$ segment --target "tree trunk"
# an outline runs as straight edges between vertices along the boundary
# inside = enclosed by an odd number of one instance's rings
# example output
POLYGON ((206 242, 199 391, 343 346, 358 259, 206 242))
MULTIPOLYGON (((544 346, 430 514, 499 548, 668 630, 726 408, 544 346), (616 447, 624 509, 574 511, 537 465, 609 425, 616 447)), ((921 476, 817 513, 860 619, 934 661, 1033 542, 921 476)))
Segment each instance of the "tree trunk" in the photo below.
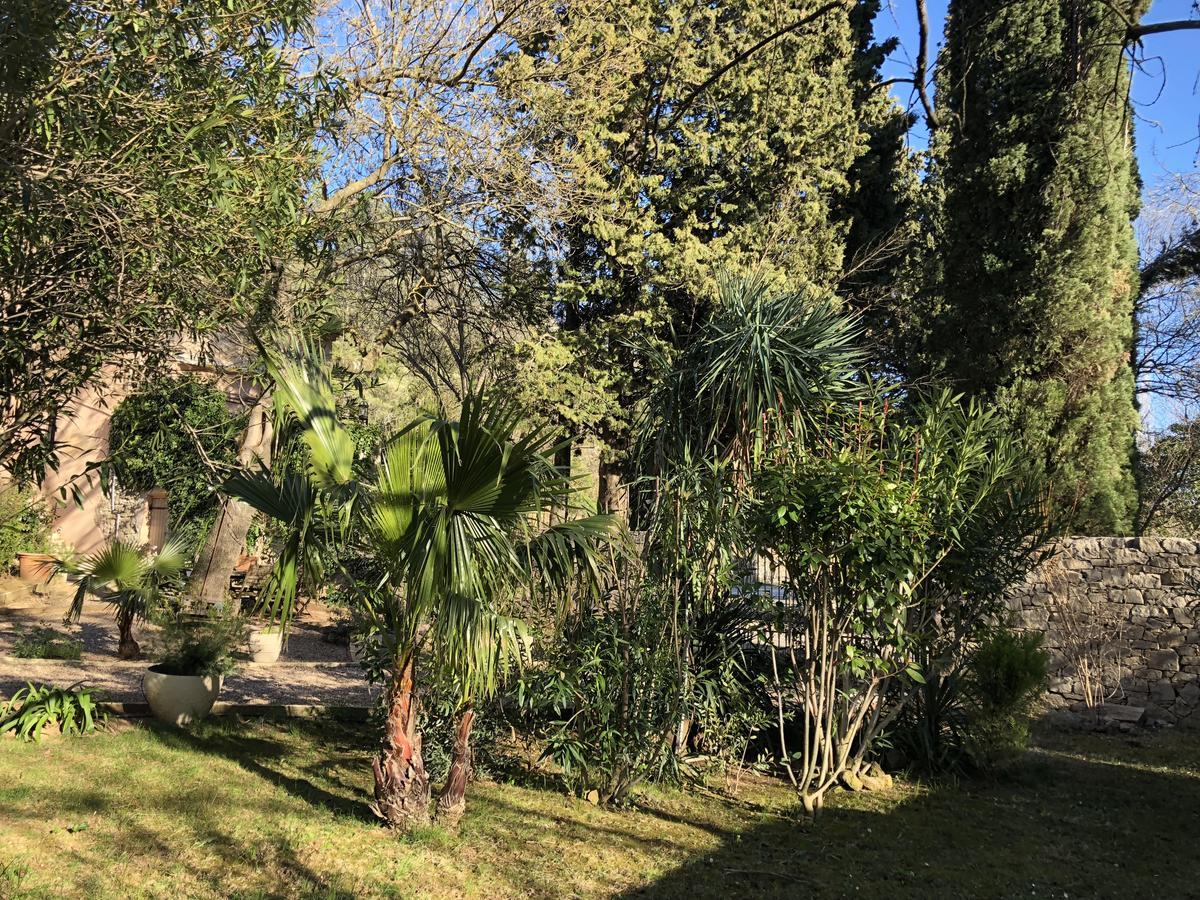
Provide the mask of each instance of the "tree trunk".
POLYGON ((136 660, 140 658, 140 646, 133 636, 133 616, 124 612, 117 612, 117 622, 119 635, 118 656, 120 660, 136 660))
POLYGON ((383 741, 379 755, 373 762, 375 782, 375 800, 373 808, 389 827, 405 831, 428 822, 431 792, 421 753, 421 736, 417 730, 417 699, 414 692, 414 660, 410 656, 394 669, 394 676, 388 690, 388 712, 383 741))
MULTIPOLYGON (((224 603, 228 592, 230 578, 244 549, 246 538, 253 516, 253 509, 246 503, 222 495, 221 509, 200 553, 188 584, 187 593, 198 605, 219 606, 224 603)), ((273 431, 271 394, 266 390, 250 410, 246 428, 242 435, 237 460, 240 467, 248 467, 259 461, 266 465, 270 465, 273 431)))
POLYGON ((457 825, 466 811, 465 792, 472 773, 472 753, 469 742, 474 715, 473 706, 468 702, 460 717, 454 745, 451 764, 445 786, 438 800, 436 813, 439 819, 452 827, 457 825))

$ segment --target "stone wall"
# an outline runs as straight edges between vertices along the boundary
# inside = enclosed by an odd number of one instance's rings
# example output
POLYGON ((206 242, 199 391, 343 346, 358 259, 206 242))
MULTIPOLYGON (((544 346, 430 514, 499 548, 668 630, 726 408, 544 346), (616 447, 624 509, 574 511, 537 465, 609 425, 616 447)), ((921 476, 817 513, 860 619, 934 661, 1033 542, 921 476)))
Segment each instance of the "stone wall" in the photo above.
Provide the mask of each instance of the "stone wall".
POLYGON ((1052 554, 1011 596, 1022 627, 1044 631, 1051 656, 1049 702, 1056 707, 1083 707, 1088 695, 1092 701, 1145 707, 1148 720, 1200 727, 1200 625, 1200 543, 1175 538, 1072 538, 1057 543, 1052 554))

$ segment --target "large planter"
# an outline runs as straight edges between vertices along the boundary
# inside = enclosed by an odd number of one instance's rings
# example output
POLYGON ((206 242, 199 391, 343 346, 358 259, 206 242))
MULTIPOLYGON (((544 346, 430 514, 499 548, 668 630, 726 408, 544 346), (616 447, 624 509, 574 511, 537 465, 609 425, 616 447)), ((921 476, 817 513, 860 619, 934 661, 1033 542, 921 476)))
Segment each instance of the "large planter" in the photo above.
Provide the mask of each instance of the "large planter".
POLYGON ((21 552, 17 554, 19 577, 27 581, 48 581, 54 574, 55 557, 49 554, 28 552, 21 552))
POLYGON ((248 648, 251 661, 257 663, 273 663, 277 661, 281 653, 282 647, 282 631, 278 628, 251 628, 248 637, 248 648))
POLYGON ((142 686, 143 693, 155 718, 167 724, 184 725, 203 718, 209 714, 219 694, 221 683, 221 676, 175 675, 160 671, 158 666, 153 666, 145 673, 142 686))

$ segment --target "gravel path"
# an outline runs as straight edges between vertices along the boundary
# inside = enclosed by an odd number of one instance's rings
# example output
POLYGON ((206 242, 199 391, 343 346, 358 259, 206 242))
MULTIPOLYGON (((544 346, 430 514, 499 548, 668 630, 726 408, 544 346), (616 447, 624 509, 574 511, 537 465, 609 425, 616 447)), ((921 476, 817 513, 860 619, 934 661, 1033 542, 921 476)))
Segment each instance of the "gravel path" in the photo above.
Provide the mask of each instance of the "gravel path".
MULTIPOLYGON (((361 707, 370 707, 378 691, 371 689, 358 666, 352 663, 318 664, 291 663, 257 664, 245 662, 223 681, 220 697, 222 703, 257 705, 281 705, 286 704, 361 707)), ((143 702, 141 684, 148 662, 92 661, 75 662, 19 659, 0 656, 0 695, 9 696, 30 681, 68 687, 81 681, 103 693, 103 700, 117 702, 143 702)))
MULTIPOLYGON (((62 618, 70 602, 70 593, 56 591, 36 605, 19 608, 0 607, 0 695, 8 696, 31 680, 66 687, 81 681, 103 692, 107 700, 115 702, 142 702, 141 681, 146 668, 152 663, 157 645, 157 629, 150 625, 138 625, 134 633, 143 650, 144 661, 124 662, 116 659, 116 628, 108 608, 102 603, 87 601, 79 623, 64 627, 62 618), (12 646, 22 632, 40 625, 66 632, 84 643, 81 661, 21 659, 11 656, 12 646)), ((239 704, 286 704, 370 707, 379 690, 370 688, 359 666, 351 660, 347 646, 327 640, 331 633, 329 615, 316 606, 293 626, 280 661, 272 665, 240 661, 237 671, 225 678, 219 702, 239 704)))

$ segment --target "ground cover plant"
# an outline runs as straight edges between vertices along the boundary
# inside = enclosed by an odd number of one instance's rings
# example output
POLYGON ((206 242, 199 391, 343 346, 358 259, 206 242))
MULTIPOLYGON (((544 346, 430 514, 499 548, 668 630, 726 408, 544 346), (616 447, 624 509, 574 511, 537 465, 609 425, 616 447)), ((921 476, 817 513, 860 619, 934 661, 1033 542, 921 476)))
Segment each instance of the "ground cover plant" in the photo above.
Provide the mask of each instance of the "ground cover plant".
POLYGON ((103 713, 98 711, 97 699, 92 692, 78 684, 66 689, 29 683, 25 688, 17 690, 7 701, 0 702, 0 734, 10 733, 24 740, 37 742, 49 728, 65 735, 81 735, 93 732, 103 720, 103 713))
POLYGON ((749 777, 721 779, 690 791, 654 789, 637 793, 633 809, 610 810, 536 786, 523 777, 481 783, 457 835, 435 826, 398 841, 363 813, 371 792, 370 733, 361 726, 325 721, 209 720, 188 731, 129 725, 84 739, 37 745, 6 742, 0 751, 0 866, 10 873, 7 896, 27 898, 186 897, 663 897, 1025 896, 1120 897, 1151 890, 1158 896, 1190 896, 1200 874, 1200 863, 1184 852, 1164 866, 1160 851, 1177 840, 1178 814, 1200 805, 1200 751, 1190 734, 1166 732, 1126 736, 1042 733, 1019 767, 1003 779, 953 784, 901 781, 890 792, 833 795, 816 829, 797 819, 795 795, 786 783, 749 777))
POLYGON ((82 653, 82 641, 56 629, 43 626, 38 626, 27 631, 23 630, 19 632, 12 646, 12 655, 19 658, 80 660, 82 653))

